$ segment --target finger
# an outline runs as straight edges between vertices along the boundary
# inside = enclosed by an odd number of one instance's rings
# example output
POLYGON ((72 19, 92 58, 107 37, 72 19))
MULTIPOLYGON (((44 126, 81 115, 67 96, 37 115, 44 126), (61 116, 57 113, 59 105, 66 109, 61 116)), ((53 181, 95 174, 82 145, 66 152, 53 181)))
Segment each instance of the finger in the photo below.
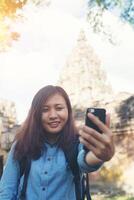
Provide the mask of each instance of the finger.
POLYGON ((86 149, 90 149, 89 150, 94 152, 96 148, 95 146, 85 140, 84 138, 80 137, 79 136, 80 143, 81 143, 86 147, 88 148, 86 149))
POLYGON ((81 133, 85 132, 86 134, 90 135, 94 138, 102 143, 104 143, 104 140, 102 135, 104 135, 98 132, 94 129, 91 128, 87 126, 83 126, 83 131, 81 131, 81 133))
POLYGON ((97 148, 93 145, 89 143, 81 137, 79 137, 80 142, 88 149, 92 152, 99 158, 100 156, 98 155, 101 155, 101 150, 97 148))
POLYGON ((97 148, 104 148, 104 142, 102 142, 91 135, 85 132, 81 131, 81 137, 89 143, 97 148))
POLYGON ((109 133, 110 131, 110 129, 100 120, 99 119, 99 118, 94 115, 90 113, 88 113, 88 117, 92 120, 92 122, 96 124, 100 130, 104 133, 109 133))
MULTIPOLYGON (((88 135, 90 135, 90 137, 94 138, 104 145, 107 146, 111 145, 113 142, 113 133, 112 133, 110 129, 109 131, 110 133, 109 134, 105 133, 101 134, 95 130, 89 127, 85 126, 83 126, 83 132, 81 129, 81 136, 85 137, 84 136, 84 132, 85 133, 88 135)), ((90 138, 89 139, 90 141, 90 138)))

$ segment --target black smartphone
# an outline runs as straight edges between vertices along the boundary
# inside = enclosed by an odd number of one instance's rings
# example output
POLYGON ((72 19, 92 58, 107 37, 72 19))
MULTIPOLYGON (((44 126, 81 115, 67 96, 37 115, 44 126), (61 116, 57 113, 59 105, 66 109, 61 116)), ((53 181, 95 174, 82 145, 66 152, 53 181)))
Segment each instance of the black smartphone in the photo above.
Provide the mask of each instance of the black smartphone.
POLYGON ((94 129, 100 133, 102 133, 102 131, 98 128, 96 124, 95 124, 89 119, 87 115, 88 113, 92 113, 93 114, 97 117, 105 124, 106 120, 106 110, 103 108, 87 108, 86 114, 85 125, 86 125, 94 129))

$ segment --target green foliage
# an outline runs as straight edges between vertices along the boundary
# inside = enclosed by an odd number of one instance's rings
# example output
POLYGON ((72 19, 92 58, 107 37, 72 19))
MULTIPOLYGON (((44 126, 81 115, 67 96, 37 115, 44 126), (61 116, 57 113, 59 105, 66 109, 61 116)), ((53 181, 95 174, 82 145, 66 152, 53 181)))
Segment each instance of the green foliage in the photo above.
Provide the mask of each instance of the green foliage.
POLYGON ((95 200, 134 200, 134 196, 125 194, 119 194, 119 193, 115 195, 110 195, 106 194, 102 193, 104 194, 96 194, 92 195, 92 198, 95 200))
POLYGON ((134 0, 89 0, 88 3, 89 7, 88 18, 89 23, 91 27, 95 33, 103 35, 110 43, 115 44, 116 44, 116 38, 112 37, 114 36, 112 29, 104 24, 102 18, 103 18, 103 14, 105 10, 108 10, 112 12, 120 18, 122 22, 128 22, 133 28, 134 26, 134 0), (94 9, 95 7, 97 11, 95 14, 94 9), (99 13, 98 11, 99 9, 99 13))
POLYGON ((30 2, 35 3, 33 4, 38 5, 44 1, 46 0, 30 0, 30 2))
POLYGON ((106 200, 134 200, 134 197, 124 196, 114 196, 116 197, 111 197, 104 199, 104 200, 108 199, 106 200))
POLYGON ((105 8, 106 9, 108 9, 110 7, 117 6, 121 7, 123 2, 122 0, 95 0, 99 7, 100 6, 101 6, 105 8))
POLYGON ((121 19, 126 21, 130 23, 133 27, 134 23, 134 0, 89 0, 88 2, 89 6, 89 10, 90 9, 95 6, 99 6, 100 7, 104 10, 106 9, 112 11, 113 11, 115 8, 117 12, 118 9, 118 14, 121 19))
POLYGON ((104 7, 103 7, 99 6, 101 7, 89 9, 87 16, 87 20, 90 26, 94 32, 98 34, 106 40, 110 42, 110 43, 114 45, 118 42, 115 40, 117 40, 113 31, 112 32, 112 28, 111 24, 107 25, 105 24, 103 19, 104 15, 104 7))
POLYGON ((132 119, 134 119, 134 95, 133 95, 128 98, 129 99, 124 100, 118 109, 116 109, 119 117, 120 119, 121 126, 122 125, 126 123, 132 119))

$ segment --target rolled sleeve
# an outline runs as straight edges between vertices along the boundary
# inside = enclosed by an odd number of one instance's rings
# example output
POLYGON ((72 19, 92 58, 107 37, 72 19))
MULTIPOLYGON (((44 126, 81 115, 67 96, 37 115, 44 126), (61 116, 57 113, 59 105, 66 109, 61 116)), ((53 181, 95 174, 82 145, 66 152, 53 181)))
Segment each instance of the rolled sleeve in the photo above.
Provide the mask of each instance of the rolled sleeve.
POLYGON ((14 148, 14 144, 10 152, 9 153, 5 166, 3 172, 3 174, 0 181, 0 200, 3 200, 16 199, 17 191, 18 187, 19 175, 19 164, 14 160, 13 156, 14 148))
POLYGON ((84 172, 88 173, 98 170, 102 165, 103 164, 93 165, 95 166, 91 165, 90 165, 86 162, 85 157, 87 153, 82 147, 80 144, 80 148, 78 149, 80 149, 78 155, 77 160, 81 171, 84 172))

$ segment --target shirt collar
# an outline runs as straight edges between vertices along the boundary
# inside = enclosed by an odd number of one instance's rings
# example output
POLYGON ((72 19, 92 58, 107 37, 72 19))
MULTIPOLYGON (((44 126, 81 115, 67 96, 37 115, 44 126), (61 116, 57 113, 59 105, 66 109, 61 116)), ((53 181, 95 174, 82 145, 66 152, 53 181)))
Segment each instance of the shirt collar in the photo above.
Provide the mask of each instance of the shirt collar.
POLYGON ((45 139, 45 143, 51 146, 51 147, 58 146, 59 142, 60 142, 61 134, 61 132, 57 137, 55 141, 54 142, 50 142, 46 136, 45 139))

